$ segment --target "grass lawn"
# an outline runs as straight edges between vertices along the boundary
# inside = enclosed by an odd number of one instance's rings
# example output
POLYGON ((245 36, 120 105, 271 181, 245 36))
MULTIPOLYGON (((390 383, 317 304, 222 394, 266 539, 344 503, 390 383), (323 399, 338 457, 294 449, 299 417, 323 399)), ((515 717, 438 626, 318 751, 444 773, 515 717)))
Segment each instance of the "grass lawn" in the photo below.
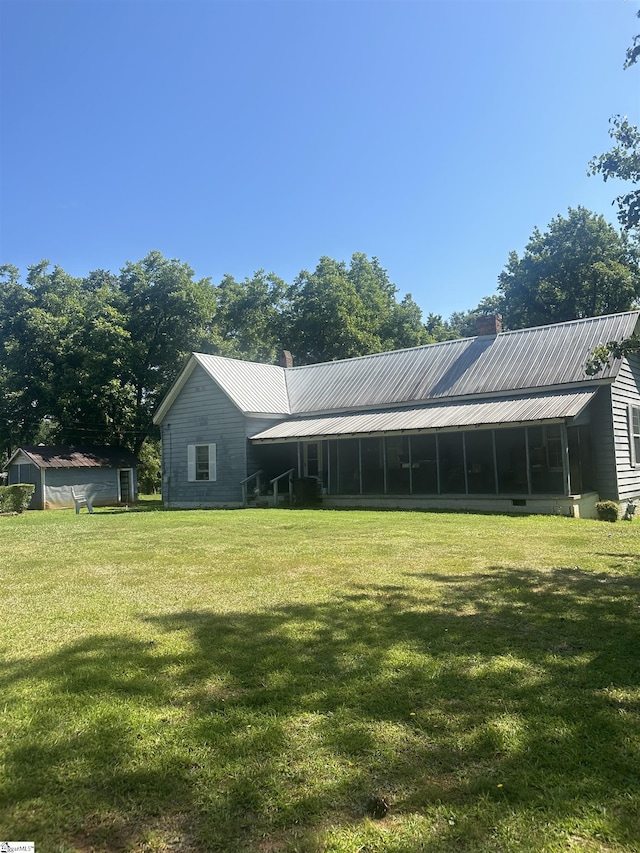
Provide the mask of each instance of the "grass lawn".
POLYGON ((147 511, 35 512, 0 519, 2 622, 0 630, 0 838, 36 841, 36 853, 408 853, 416 851, 581 851, 640 851, 640 521, 612 524, 581 520, 440 514, 269 510, 167 512, 147 511))

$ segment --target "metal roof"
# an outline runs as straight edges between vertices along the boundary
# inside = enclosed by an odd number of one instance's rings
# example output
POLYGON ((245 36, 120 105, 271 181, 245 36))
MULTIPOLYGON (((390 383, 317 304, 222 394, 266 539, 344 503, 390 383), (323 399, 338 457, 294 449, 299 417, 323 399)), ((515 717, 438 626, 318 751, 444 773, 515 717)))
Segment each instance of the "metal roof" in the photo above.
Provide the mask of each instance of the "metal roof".
POLYGON ((4 467, 8 467, 16 457, 22 453, 26 456, 39 468, 66 468, 135 467, 138 461, 135 455, 127 449, 107 446, 68 446, 60 445, 50 446, 39 445, 35 446, 21 446, 14 453, 4 467))
POLYGON ((246 413, 265 413, 286 414, 290 412, 285 377, 286 371, 281 367, 211 355, 197 354, 193 356, 211 378, 215 380, 240 410, 246 413))
POLYGON ((473 426, 488 426, 507 423, 511 424, 569 418, 577 416, 597 393, 597 388, 590 388, 553 393, 518 395, 487 401, 428 405, 417 407, 363 412, 355 414, 332 415, 310 418, 289 419, 260 432, 250 438, 257 443, 268 443, 298 439, 396 432, 449 429, 473 426))
POLYGON ((305 415, 373 409, 500 394, 580 386, 613 380, 619 371, 621 360, 613 360, 594 378, 587 375, 585 369, 588 358, 596 346, 632 336, 638 324, 640 310, 491 335, 460 339, 408 349, 331 362, 287 368, 204 354, 194 353, 156 412, 153 422, 161 423, 195 366, 200 365, 243 414, 305 415))
MULTIPOLYGON (((286 376, 292 414, 344 410, 557 386, 595 381, 585 373, 587 359, 596 345, 629 337, 636 328, 640 314, 637 311, 503 333, 456 340, 409 349, 289 369, 286 376)), ((616 376, 621 362, 615 361, 604 368, 597 379, 608 379, 616 376)))

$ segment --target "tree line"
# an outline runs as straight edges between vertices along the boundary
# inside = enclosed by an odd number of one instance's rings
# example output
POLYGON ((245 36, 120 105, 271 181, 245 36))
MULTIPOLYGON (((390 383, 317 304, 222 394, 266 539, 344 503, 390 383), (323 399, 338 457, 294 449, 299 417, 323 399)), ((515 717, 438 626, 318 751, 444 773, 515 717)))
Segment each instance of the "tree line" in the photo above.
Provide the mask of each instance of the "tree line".
POLYGON ((152 414, 191 350, 274 363, 279 350, 291 349, 299 363, 344 358, 382 350, 414 346, 434 340, 423 323, 420 309, 410 295, 398 300, 398 291, 378 261, 356 253, 349 264, 322 257, 313 272, 301 271, 291 286, 275 275, 260 271, 241 282, 228 275, 216 286, 208 279, 197 280, 190 265, 154 251, 138 262, 125 264, 118 274, 98 269, 79 279, 44 261, 29 267, 24 282, 15 266, 0 268, 0 445, 5 453, 22 443, 105 443, 126 446, 138 453, 146 437, 153 434, 152 414))
POLYGON ((544 233, 536 229, 521 256, 512 251, 494 293, 469 310, 456 312, 446 319, 432 312, 425 318, 410 294, 403 297, 378 260, 356 252, 348 263, 322 256, 313 272, 302 270, 290 285, 273 273, 259 271, 239 282, 228 274, 217 284, 195 277, 191 266, 153 251, 140 261, 126 263, 118 274, 98 269, 79 279, 44 260, 28 268, 24 281, 15 266, 0 267, 0 445, 5 455, 21 444, 37 443, 112 444, 140 451, 146 438, 154 435, 152 413, 192 350, 275 364, 280 350, 291 350, 297 364, 346 358, 476 334, 477 315, 500 311, 506 330, 625 310, 637 305, 640 294, 640 273, 637 243, 602 218, 580 207, 554 219, 544 233))

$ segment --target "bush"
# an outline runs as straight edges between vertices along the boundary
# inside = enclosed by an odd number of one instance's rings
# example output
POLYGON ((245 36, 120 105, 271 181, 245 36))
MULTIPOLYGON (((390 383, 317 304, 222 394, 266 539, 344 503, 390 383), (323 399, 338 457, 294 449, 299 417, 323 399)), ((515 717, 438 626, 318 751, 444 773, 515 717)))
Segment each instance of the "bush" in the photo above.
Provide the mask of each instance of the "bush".
POLYGON ((294 480, 294 502, 296 506, 303 507, 308 507, 318 505, 321 501, 321 485, 318 479, 313 477, 307 477, 294 480))
POLYGON ((0 512, 12 512, 21 513, 28 507, 35 489, 35 484, 15 484, 8 486, 0 486, 0 512))
POLYGON ((619 515, 619 508, 617 503, 613 501, 600 501, 596 503, 596 511, 599 520, 613 522, 617 522, 619 515))

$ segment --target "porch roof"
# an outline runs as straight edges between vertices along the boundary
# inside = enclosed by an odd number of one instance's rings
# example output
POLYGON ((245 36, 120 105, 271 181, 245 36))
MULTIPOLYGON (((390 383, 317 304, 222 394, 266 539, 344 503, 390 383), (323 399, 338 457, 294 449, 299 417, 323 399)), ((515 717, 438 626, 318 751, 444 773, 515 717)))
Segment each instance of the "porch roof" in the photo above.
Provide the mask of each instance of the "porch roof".
POLYGON ((598 389, 591 387, 571 390, 545 393, 513 395, 488 401, 464 402, 361 412, 284 420, 250 437, 254 443, 271 443, 316 438, 330 438, 368 434, 375 434, 490 426, 566 419, 576 417, 593 398, 598 389))

